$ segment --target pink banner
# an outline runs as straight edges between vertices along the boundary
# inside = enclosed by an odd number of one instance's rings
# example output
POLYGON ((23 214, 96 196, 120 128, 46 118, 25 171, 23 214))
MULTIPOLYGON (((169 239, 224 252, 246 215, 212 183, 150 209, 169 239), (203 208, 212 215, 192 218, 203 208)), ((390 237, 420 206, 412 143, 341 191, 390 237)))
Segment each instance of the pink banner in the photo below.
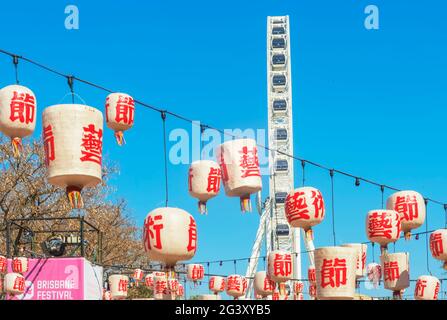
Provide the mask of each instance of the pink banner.
MULTIPOLYGON (((7 299, 22 300, 80 300, 84 299, 84 258, 47 258, 45 259, 28 259, 29 263, 28 272, 24 273, 25 279, 25 293, 14 297, 10 297, 7 299)), ((11 272, 11 260, 8 260, 8 271, 11 272)))

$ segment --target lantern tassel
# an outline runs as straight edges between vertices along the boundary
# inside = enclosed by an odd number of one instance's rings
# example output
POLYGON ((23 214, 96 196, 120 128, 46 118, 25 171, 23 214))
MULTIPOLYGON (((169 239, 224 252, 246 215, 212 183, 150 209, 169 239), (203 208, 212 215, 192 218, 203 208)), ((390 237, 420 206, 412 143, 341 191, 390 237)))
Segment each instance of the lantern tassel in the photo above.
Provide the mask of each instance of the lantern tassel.
POLYGON ((306 240, 309 241, 313 241, 314 237, 313 235, 313 231, 310 227, 309 229, 305 231, 306 240))
POLYGON ((75 209, 80 209, 84 206, 81 194, 81 188, 70 186, 72 187, 67 187, 66 192, 68 199, 72 208, 75 209))
POLYGON ((406 231, 408 232, 404 232, 404 237, 406 241, 410 240, 411 238, 411 231, 406 231))
POLYGON ((126 143, 124 138, 124 134, 123 131, 116 131, 115 133, 115 137, 118 145, 121 146, 125 144, 126 143))
POLYGON ((242 213, 249 212, 253 211, 252 210, 251 206, 250 195, 248 195, 240 198, 240 204, 242 213))
POLYGON ((198 207, 199 213, 203 215, 203 214, 207 215, 207 210, 206 201, 199 201, 198 203, 198 207))
POLYGON ((23 149, 22 139, 18 137, 14 137, 16 138, 12 138, 11 142, 13 151, 13 154, 15 158, 19 158, 23 149))

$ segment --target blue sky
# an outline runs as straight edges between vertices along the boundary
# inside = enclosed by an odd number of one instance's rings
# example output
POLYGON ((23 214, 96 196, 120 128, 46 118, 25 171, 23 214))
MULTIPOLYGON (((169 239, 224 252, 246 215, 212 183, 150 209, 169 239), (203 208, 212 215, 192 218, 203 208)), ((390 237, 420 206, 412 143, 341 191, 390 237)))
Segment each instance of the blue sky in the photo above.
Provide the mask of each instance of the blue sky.
MULTIPOLYGON (((291 26, 295 155, 403 189, 413 189, 427 196, 447 202, 446 188, 447 178, 445 139, 447 48, 445 20, 446 4, 440 1, 378 1, 300 1, 296 0, 222 1, 76 1, 71 2, 59 1, 46 2, 22 1, 18 11, 16 3, 5 2, 0 13, 0 48, 24 55, 62 71, 132 95, 138 99, 220 128, 267 129, 266 74, 266 16, 290 14, 291 26), (371 3, 380 9, 380 30, 364 29, 364 8, 371 3), (66 30, 64 9, 67 4, 76 4, 80 12, 80 30, 66 30)), ((111 161, 119 164, 121 173, 111 181, 116 188, 115 197, 127 198, 132 215, 140 226, 146 214, 164 203, 161 121, 158 114, 137 106, 134 128, 126 133, 127 146, 120 148, 115 144, 112 132, 108 131, 104 143, 104 152, 111 161)), ((249 257, 259 219, 256 213, 241 215, 237 199, 224 197, 223 192, 209 203, 209 216, 198 216, 195 202, 187 193, 187 165, 169 165, 170 205, 183 208, 196 216, 199 232, 199 248, 194 260, 199 261, 249 257)), ((356 188, 352 179, 335 175, 335 222, 338 243, 367 241, 363 224, 367 211, 381 207, 380 189, 363 184, 356 188)), ((19 69, 20 81, 36 93, 40 114, 44 107, 61 102, 68 90, 65 80, 21 62, 19 69)), ((411 279, 427 272, 425 261, 425 237, 418 241, 398 242, 396 251, 410 251, 411 279)), ((306 173, 307 183, 322 190, 330 211, 330 180, 327 172, 309 167, 306 173)), ((90 105, 103 109, 106 93, 75 82, 75 91, 90 105)), ((315 246, 332 245, 332 226, 329 214, 324 222, 315 228, 315 246)), ((0 87, 15 81, 10 57, 0 56, 0 87)), ((428 205, 429 229, 444 227, 444 213, 440 206, 428 205)), ((221 266, 211 265, 210 272, 227 274, 234 271, 233 262, 221 266)), ((188 123, 168 117, 168 131, 178 128, 192 129, 188 123)), ((430 258, 430 267, 434 275, 443 276, 439 262, 430 258)), ((300 164, 295 162, 297 187, 301 180, 300 164)), ((237 272, 245 274, 246 263, 237 263, 237 272)), ((372 295, 391 295, 387 291, 379 290, 372 295)), ((263 196, 267 196, 267 180, 264 180, 263 196)), ((42 130, 38 122, 35 137, 42 130)))

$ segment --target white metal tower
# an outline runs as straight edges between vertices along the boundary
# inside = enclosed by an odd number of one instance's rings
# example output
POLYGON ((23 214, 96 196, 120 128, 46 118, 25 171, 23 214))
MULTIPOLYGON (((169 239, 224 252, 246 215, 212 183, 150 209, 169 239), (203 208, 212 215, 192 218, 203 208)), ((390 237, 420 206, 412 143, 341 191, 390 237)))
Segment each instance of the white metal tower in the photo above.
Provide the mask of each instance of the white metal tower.
MULTIPOLYGON (((287 154, 293 154, 292 92, 291 60, 290 49, 290 28, 288 15, 267 17, 267 62, 268 120, 269 147, 287 154)), ((296 280, 301 278, 300 229, 290 228, 285 216, 284 204, 286 196, 294 187, 294 166, 293 160, 279 153, 269 152, 269 169, 270 173, 269 186, 269 197, 266 201, 261 216, 258 231, 246 275, 253 278, 256 270, 262 242, 262 236, 266 236, 266 252, 277 249, 294 252, 294 272, 293 276, 296 280)), ((248 289, 252 289, 252 281, 250 281, 248 289)), ((247 295, 252 294, 247 289, 247 295)))

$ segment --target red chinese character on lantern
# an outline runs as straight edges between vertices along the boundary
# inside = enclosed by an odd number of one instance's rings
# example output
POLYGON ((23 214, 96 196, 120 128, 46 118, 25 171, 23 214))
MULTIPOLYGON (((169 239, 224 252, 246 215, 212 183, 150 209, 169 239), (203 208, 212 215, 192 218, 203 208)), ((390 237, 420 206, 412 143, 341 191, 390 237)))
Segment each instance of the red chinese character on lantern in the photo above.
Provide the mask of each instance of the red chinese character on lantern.
POLYGON ((384 279, 387 281, 394 281, 398 279, 399 277, 399 269, 398 262, 396 261, 391 261, 389 262, 385 262, 384 265, 384 279))
POLYGON ((242 281, 243 292, 245 293, 247 288, 248 288, 248 280, 245 278, 243 278, 242 281))
POLYGON ((216 168, 210 168, 210 173, 209 171, 208 179, 207 192, 219 192, 220 187, 221 171, 220 169, 216 168))
POLYGON ((153 283, 153 278, 151 276, 147 276, 145 279, 145 282, 146 286, 151 287, 153 286, 154 282, 153 283))
POLYGON ((134 120, 134 105, 135 107, 134 99, 128 96, 119 96, 116 107, 116 114, 115 121, 118 123, 122 122, 123 123, 129 125, 133 124, 134 120))
POLYGON ((283 254, 285 255, 279 254, 275 254, 273 268, 274 266, 274 275, 277 276, 283 276, 287 277, 291 275, 292 271, 292 266, 291 255, 289 254, 283 254))
POLYGON ((306 219, 304 220, 310 219, 308 207, 306 202, 305 193, 303 192, 295 192, 291 198, 289 194, 286 199, 286 209, 285 207, 286 216, 289 222, 296 220, 306 219))
POLYGON ((264 278, 264 282, 263 289, 266 291, 273 291, 275 288, 275 282, 269 278, 267 277, 264 278))
POLYGON ((14 282, 13 289, 16 290, 20 291, 24 291, 25 285, 25 279, 22 277, 17 277, 14 282))
POLYGON ((409 196, 397 196, 395 205, 394 210, 404 215, 404 216, 407 221, 411 221, 415 218, 418 218, 418 203, 416 197, 417 196, 411 195, 413 196, 407 195, 409 196))
POLYGON ((156 224, 157 221, 161 222, 162 218, 163 218, 162 215, 158 215, 153 217, 150 215, 145 221, 145 227, 146 231, 145 234, 145 238, 144 240, 148 249, 150 250, 151 248, 151 239, 155 239, 155 242, 154 247, 158 249, 162 249, 161 236, 161 230, 165 226, 161 223, 156 224))
POLYGON ((221 283, 220 290, 223 291, 225 290, 225 285, 226 285, 225 281, 221 281, 221 283))
POLYGON ((316 270, 313 268, 309 269, 308 270, 308 277, 310 282, 316 282, 316 270))
POLYGON ((393 229, 391 217, 385 212, 374 212, 369 216, 368 225, 368 231, 370 237, 385 237, 391 240, 392 236, 392 227, 393 229))
POLYGON ((23 270, 22 261, 19 259, 14 259, 13 262, 13 270, 15 270, 17 272, 23 272, 23 270))
POLYGON ((0 257, 0 272, 5 272, 7 268, 7 259, 4 257, 0 257))
POLYGON ((54 138, 53 134, 52 127, 53 126, 49 125, 44 128, 43 134, 44 146, 44 150, 46 155, 45 162, 48 167, 49 163, 49 162, 55 160, 55 151, 54 138))
POLYGON ((434 300, 437 300, 438 298, 438 296, 440 288, 440 284, 441 283, 437 282, 434 292, 434 300))
POLYGON ((191 278, 195 280, 200 279, 202 279, 204 275, 204 269, 202 265, 194 265, 192 269, 192 273, 191 278))
POLYGON ((127 292, 128 285, 128 281, 123 279, 120 279, 118 285, 118 291, 125 292, 127 292))
POLYGON ((316 295, 316 286, 314 285, 310 285, 309 288, 309 295, 313 297, 317 296, 316 295))
POLYGON ((312 190, 312 193, 311 198, 313 199, 312 203, 314 207, 315 212, 314 216, 315 218, 319 218, 321 212, 321 218, 325 217, 324 216, 324 201, 322 195, 320 191, 316 191, 312 190))
POLYGON ((279 295, 279 291, 275 291, 272 296, 272 300, 276 301, 279 300, 280 296, 279 295))
POLYGON ((35 97, 27 93, 23 93, 19 94, 18 92, 14 91, 10 106, 10 120, 14 122, 14 121, 19 120, 19 122, 28 124, 34 122, 35 106, 35 97))
POLYGON ((216 278, 212 277, 209 282, 209 287, 210 289, 214 288, 214 285, 215 279, 216 278))
POLYGON ((333 259, 324 259, 323 261, 321 273, 321 287, 324 288, 328 286, 335 288, 335 287, 339 287, 343 285, 346 285, 347 281, 347 274, 346 259, 340 259, 337 258, 333 259))
POLYGON ((241 177, 244 178, 252 176, 256 176, 260 177, 260 173, 259 162, 257 154, 257 147, 253 147, 250 151, 247 146, 244 146, 240 152, 238 153, 241 153, 240 164, 241 170, 242 168, 242 173, 241 177))
POLYGON ((195 221, 191 216, 190 218, 190 222, 188 232, 188 241, 187 250, 190 251, 196 251, 197 241, 197 230, 195 221))
POLYGON ((166 294, 167 290, 168 290, 167 286, 167 282, 162 280, 163 281, 156 281, 155 284, 155 290, 154 290, 156 294, 166 294))
POLYGON ((362 270, 364 270, 366 265, 366 252, 362 252, 362 258, 361 256, 362 264, 362 270))
POLYGON ((434 257, 437 257, 444 253, 443 247, 443 243, 442 234, 440 233, 432 233, 430 237, 430 248, 432 253, 434 257))
POLYGON ((416 284, 415 291, 415 295, 420 297, 424 296, 424 292, 427 285, 426 282, 426 280, 423 280, 419 279, 416 284))
POLYGON ((227 280, 227 290, 240 291, 241 289, 241 287, 240 278, 235 276, 229 276, 227 280))
POLYGON ((87 127, 83 127, 84 132, 83 135, 81 147, 82 147, 81 153, 82 153, 81 161, 89 161, 97 163, 101 165, 102 161, 102 138, 103 134, 102 129, 95 130, 95 125, 91 124, 87 127))

